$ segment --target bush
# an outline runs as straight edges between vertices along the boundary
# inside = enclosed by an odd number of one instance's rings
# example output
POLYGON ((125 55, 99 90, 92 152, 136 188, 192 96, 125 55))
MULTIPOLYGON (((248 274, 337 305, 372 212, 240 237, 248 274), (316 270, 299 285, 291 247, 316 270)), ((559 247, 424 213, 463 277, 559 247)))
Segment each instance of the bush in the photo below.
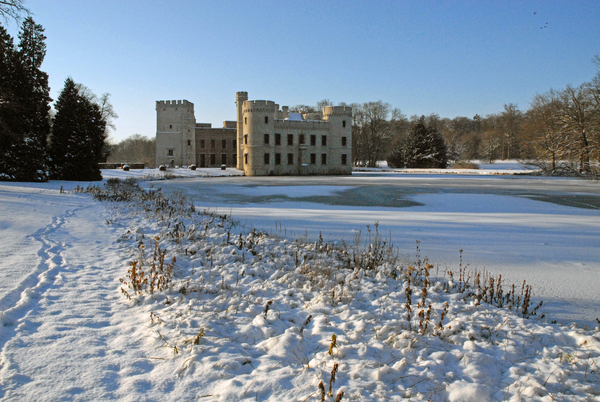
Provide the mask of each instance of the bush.
POLYGON ((159 167, 159 171, 166 171, 167 169, 166 165, 160 165, 159 167))
POLYGON ((392 151, 392 153, 388 156, 387 161, 388 167, 393 168, 404 168, 406 164, 405 157, 405 150, 404 145, 401 145, 392 151))
POLYGON ((436 129, 426 127, 424 123, 424 117, 422 117, 412 128, 407 139, 405 147, 405 154, 406 167, 411 168, 446 168, 447 162, 447 148, 443 137, 436 129))
POLYGON ((479 165, 473 162, 469 161, 456 161, 452 166, 453 169, 480 169, 479 165))
POLYGON ((121 168, 125 171, 129 171, 130 169, 129 165, 123 165, 123 168, 121 168))
POLYGON ((191 170, 195 171, 197 168, 195 164, 192 164, 190 167, 191 170))

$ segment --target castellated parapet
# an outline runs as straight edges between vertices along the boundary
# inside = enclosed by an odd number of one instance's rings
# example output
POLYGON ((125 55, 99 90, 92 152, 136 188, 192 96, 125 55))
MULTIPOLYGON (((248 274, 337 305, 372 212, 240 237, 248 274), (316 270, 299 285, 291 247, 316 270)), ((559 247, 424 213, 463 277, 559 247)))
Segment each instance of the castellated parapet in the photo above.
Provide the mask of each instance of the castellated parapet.
POLYGON ((157 146, 156 163, 182 166, 194 164, 202 167, 224 165, 236 167, 248 176, 269 175, 342 175, 351 174, 352 151, 352 108, 345 106, 327 106, 320 112, 308 114, 291 113, 286 105, 280 108, 275 102, 267 100, 248 100, 248 92, 242 91, 236 93, 237 120, 224 122, 223 128, 212 128, 210 124, 195 122, 194 104, 186 100, 156 101, 157 121, 157 146))
POLYGON ((314 175, 351 174, 352 145, 352 108, 343 106, 327 107, 323 109, 323 114, 315 113, 310 116, 313 120, 306 120, 297 113, 291 116, 287 107, 280 108, 275 102, 263 100, 246 100, 237 103, 238 115, 242 115, 242 122, 238 126, 238 137, 241 141, 240 148, 241 166, 247 176, 276 175, 314 175), (322 120, 315 119, 322 116, 322 120))

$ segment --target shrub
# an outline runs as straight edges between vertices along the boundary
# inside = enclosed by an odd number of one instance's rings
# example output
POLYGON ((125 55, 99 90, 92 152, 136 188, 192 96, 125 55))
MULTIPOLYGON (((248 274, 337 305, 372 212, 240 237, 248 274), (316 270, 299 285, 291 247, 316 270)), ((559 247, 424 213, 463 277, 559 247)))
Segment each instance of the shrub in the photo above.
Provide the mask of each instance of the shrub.
POLYGON ((406 164, 405 155, 405 150, 404 145, 401 145, 392 151, 392 153, 388 156, 387 161, 388 167, 393 168, 404 168, 406 164))
POLYGON ((469 161, 456 161, 452 166, 453 169, 480 169, 479 165, 473 162, 469 161))
POLYGON ((445 168, 447 164, 447 148, 443 137, 438 131, 433 128, 425 126, 423 116, 412 128, 406 142, 404 154, 407 168, 445 168))

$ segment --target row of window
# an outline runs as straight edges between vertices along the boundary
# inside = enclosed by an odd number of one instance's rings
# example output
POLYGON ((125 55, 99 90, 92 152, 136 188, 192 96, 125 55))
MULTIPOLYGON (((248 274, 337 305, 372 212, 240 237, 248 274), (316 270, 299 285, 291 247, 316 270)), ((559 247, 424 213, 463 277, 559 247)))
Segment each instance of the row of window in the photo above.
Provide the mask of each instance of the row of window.
MULTIPOLYGON (((204 167, 207 166, 207 161, 206 154, 200 154, 200 167, 204 167)), ((217 155, 215 154, 209 154, 209 165, 216 165, 217 163, 217 155)), ((220 155, 220 164, 223 165, 227 165, 228 157, 227 159, 227 154, 224 153, 220 155)), ((232 154, 232 161, 235 162, 236 160, 237 155, 236 154, 232 154)))
MULTIPOLYGON (((211 138, 210 143, 210 149, 216 149, 216 140, 211 138)), ((227 147, 227 140, 222 138, 221 143, 221 149, 226 149, 227 147)), ((200 141, 200 149, 205 149, 206 147, 206 140, 202 139, 200 141)), ((237 144, 237 140, 233 139, 235 140, 232 140, 232 149, 236 149, 237 144)), ((191 145, 190 141, 188 139, 188 145, 191 145)))
MULTIPOLYGON (((275 159, 274 161, 275 165, 282 165, 282 154, 278 153, 275 153, 275 159)), ((294 165, 294 153, 287 153, 287 165, 294 165)), ((271 153, 264 153, 264 165, 270 165, 271 159, 271 153)), ((310 156, 310 165, 316 165, 317 161, 317 154, 313 153, 310 156)), ((321 154, 321 165, 327 165, 327 154, 321 154)), ((341 165, 347 165, 347 155, 342 153, 341 158, 341 165)), ((244 163, 248 165, 248 154, 244 154, 244 163)))
MULTIPOLYGON (((282 143, 281 139, 282 135, 277 133, 274 136, 274 146, 280 146, 282 143)), ((294 134, 287 134, 287 146, 294 146, 294 134)), ((317 135, 310 135, 310 146, 316 146, 317 142, 317 135)), ((302 145, 306 143, 304 134, 299 134, 298 139, 298 143, 302 145)), ((264 145, 270 145, 270 134, 264 134, 264 145)), ((321 137, 321 146, 327 146, 327 136, 323 135, 321 137)), ((347 146, 347 137, 343 136, 345 137, 341 137, 341 146, 347 146)), ((244 144, 248 144, 248 135, 244 135, 244 144)))
MULTIPOLYGON (((269 117, 267 116, 265 116, 264 119, 265 124, 268 124, 269 122, 269 117)), ((342 127, 346 128, 346 120, 343 120, 342 123, 342 127)), ((247 124, 247 117, 244 117, 244 124, 247 124)))

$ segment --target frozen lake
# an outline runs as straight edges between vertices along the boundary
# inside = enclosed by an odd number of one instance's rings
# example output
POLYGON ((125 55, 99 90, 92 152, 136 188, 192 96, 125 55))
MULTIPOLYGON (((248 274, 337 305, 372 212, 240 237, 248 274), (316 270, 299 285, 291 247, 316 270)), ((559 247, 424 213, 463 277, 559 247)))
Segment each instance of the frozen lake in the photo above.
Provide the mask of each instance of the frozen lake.
POLYGON ((195 200, 196 207, 213 209, 232 215, 243 223, 286 236, 316 239, 320 234, 329 242, 354 242, 358 234, 365 236, 367 227, 379 222, 379 231, 399 248, 406 259, 414 258, 416 241, 420 241, 421 255, 426 256, 442 271, 446 268, 458 268, 459 250, 463 249, 463 262, 474 268, 502 275, 504 281, 520 284, 524 280, 533 285, 535 296, 547 305, 544 312, 553 319, 592 326, 600 315, 600 198, 600 184, 591 181, 520 176, 416 175, 366 172, 344 177, 220 177, 152 182, 145 184, 171 192, 179 191, 195 200))

